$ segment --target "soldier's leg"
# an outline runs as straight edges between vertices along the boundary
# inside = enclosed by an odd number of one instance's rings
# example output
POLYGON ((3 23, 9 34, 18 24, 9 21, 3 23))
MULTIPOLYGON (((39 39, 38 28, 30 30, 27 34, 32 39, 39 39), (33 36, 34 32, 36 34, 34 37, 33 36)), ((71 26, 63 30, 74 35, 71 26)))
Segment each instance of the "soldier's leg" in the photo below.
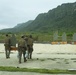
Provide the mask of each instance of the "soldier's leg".
POLYGON ((6 53, 6 58, 9 58, 9 46, 7 46, 5 47, 6 53))
POLYGON ((32 56, 33 48, 34 47, 30 46, 30 59, 32 59, 32 56))
POLYGON ((30 60, 31 58, 31 52, 30 54, 30 60))
POLYGON ((9 58, 9 50, 7 50, 7 58, 9 58))
POLYGON ((8 58, 7 54, 7 50, 5 50, 6 59, 7 58, 8 58))
POLYGON ((28 50, 28 60, 29 58, 29 54, 30 54, 28 50))
POLYGON ((30 46, 28 46, 28 60, 30 57, 30 46))
POLYGON ((5 47, 5 53, 7 59, 8 57, 8 50, 6 46, 5 47))
POLYGON ((23 57, 25 63, 27 61, 25 56, 26 52, 25 48, 23 51, 23 57))
POLYGON ((32 59, 32 52, 30 52, 30 59, 32 59))
POLYGON ((9 59, 10 57, 10 50, 7 50, 7 55, 9 59))
POLYGON ((19 63, 21 63, 22 51, 20 49, 19 54, 19 63))

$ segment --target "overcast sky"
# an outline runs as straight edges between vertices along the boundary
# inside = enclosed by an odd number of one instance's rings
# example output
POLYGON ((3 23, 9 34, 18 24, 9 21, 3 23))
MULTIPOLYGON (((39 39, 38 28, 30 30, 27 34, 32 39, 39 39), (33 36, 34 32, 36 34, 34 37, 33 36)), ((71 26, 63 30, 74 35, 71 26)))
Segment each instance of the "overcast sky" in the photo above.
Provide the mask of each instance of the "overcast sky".
POLYGON ((19 23, 27 22, 29 20, 34 20, 37 16, 38 14, 47 12, 52 9, 57 7, 57 6, 62 4, 63 3, 72 3, 76 1, 76 0, 0 0, 0 29, 8 28, 13 27, 17 25, 19 23))

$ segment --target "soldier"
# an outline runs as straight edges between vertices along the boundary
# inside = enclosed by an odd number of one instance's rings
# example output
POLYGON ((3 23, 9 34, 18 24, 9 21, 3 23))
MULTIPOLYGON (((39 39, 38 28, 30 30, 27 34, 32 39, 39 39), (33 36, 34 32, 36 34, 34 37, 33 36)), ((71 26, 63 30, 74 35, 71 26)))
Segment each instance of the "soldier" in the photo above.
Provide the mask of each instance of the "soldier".
POLYGON ((24 62, 26 62, 27 61, 25 56, 27 48, 26 43, 25 39, 24 41, 24 36, 21 36, 21 38, 19 42, 18 43, 18 47, 19 59, 19 63, 21 63, 21 58, 23 53, 24 62))
POLYGON ((10 51, 11 47, 10 42, 10 38, 7 33, 6 36, 4 43, 5 49, 6 58, 10 58, 10 51))
POLYGON ((33 39, 31 34, 28 39, 27 48, 28 46, 28 58, 32 59, 32 55, 33 49, 33 39))

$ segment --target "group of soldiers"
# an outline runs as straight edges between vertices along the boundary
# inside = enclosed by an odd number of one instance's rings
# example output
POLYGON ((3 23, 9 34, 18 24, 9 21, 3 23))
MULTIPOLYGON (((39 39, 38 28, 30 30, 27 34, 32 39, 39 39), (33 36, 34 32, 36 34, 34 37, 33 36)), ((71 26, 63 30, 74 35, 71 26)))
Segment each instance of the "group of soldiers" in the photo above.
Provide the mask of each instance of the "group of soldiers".
MULTIPOLYGON (((32 35, 27 36, 23 35, 22 35, 20 39, 19 40, 18 42, 17 40, 18 46, 17 48, 18 52, 19 63, 21 63, 22 53, 23 55, 24 62, 26 62, 28 57, 28 59, 32 59, 33 45, 33 40, 32 35), (27 57, 25 56, 27 55, 27 57), (29 54, 27 54, 27 53, 28 53, 29 54)), ((11 40, 8 34, 6 34, 6 37, 4 42, 5 50, 6 59, 10 58, 10 54, 11 48, 12 47, 11 40)))

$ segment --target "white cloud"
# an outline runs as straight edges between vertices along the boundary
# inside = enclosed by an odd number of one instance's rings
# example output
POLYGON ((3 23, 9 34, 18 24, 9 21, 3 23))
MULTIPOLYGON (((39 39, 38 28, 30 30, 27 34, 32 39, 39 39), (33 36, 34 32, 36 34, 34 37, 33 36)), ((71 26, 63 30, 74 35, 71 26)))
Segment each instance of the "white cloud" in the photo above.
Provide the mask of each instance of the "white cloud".
POLYGON ((6 25, 2 24, 4 25, 0 24, 0 29, 7 28, 12 28, 8 25, 6 25))

